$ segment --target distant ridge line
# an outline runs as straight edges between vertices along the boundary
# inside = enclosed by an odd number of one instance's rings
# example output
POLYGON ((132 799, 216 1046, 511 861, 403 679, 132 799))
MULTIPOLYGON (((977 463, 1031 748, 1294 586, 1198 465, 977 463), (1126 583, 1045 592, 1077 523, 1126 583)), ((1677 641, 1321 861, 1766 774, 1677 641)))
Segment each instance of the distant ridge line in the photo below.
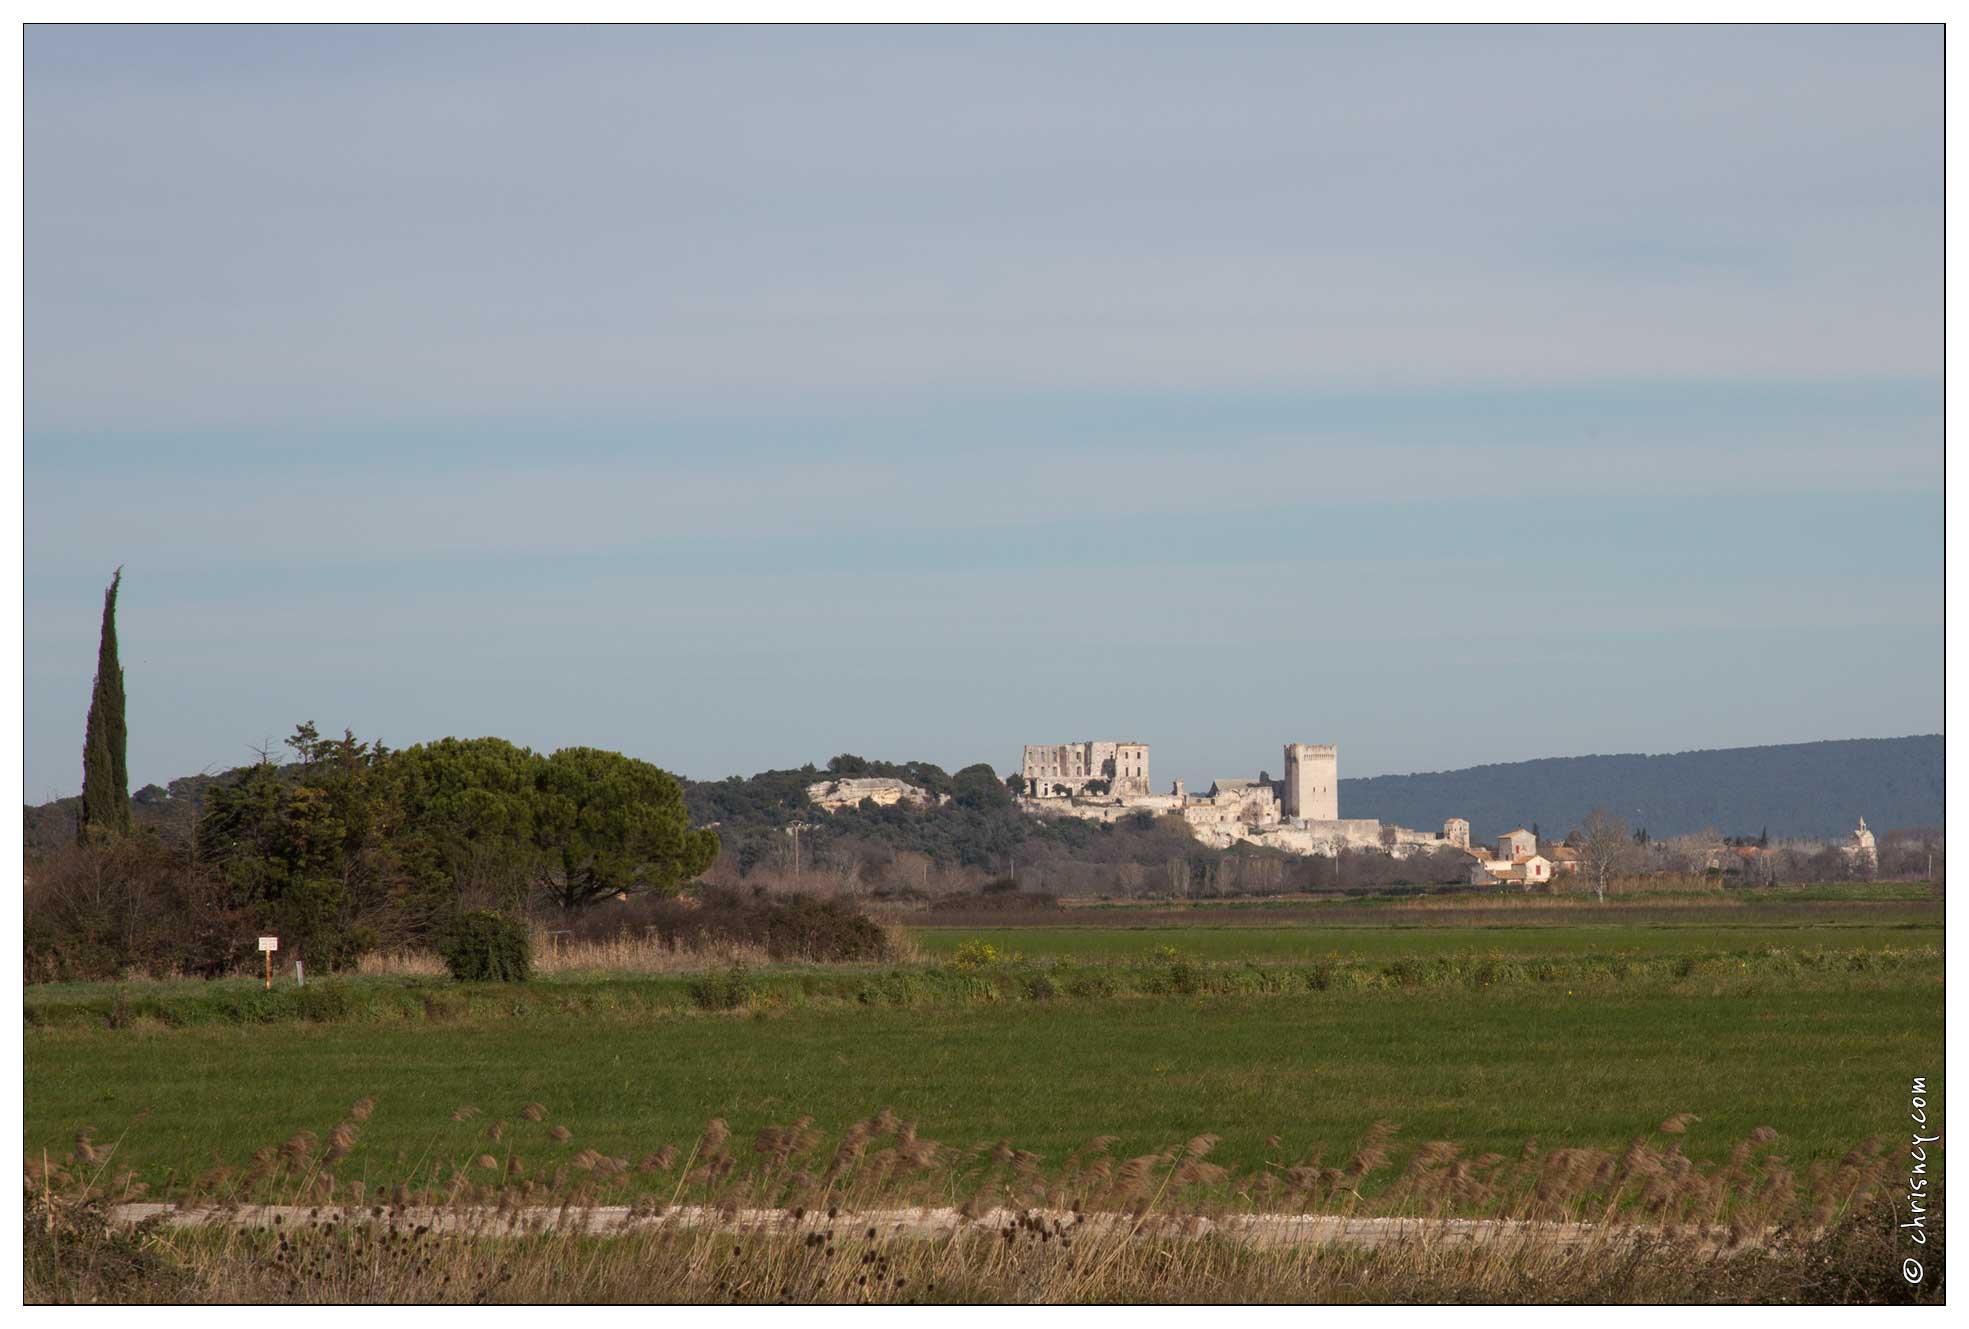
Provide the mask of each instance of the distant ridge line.
POLYGON ((1727 748, 1696 748, 1654 753, 1630 752, 1593 753, 1518 759, 1512 761, 1481 763, 1466 767, 1439 770, 1390 773, 1356 779, 1371 780, 1457 774, 1469 771, 1489 770, 1538 762, 1591 760, 1604 758, 1651 759, 1697 756, 1710 753, 1733 752, 1757 752, 1775 749, 1803 748, 1834 744, 1856 744, 1889 743, 1923 739, 1942 740, 1946 735, 1934 733, 1870 738, 1851 738, 1811 740, 1782 744, 1747 745, 1727 748))
POLYGON ((1541 832, 1560 837, 1596 808, 1604 808, 1658 838, 1712 828, 1722 834, 1822 839, 1844 836, 1863 815, 1876 830, 1942 823, 1945 737, 1939 733, 1887 738, 1835 739, 1733 748, 1692 749, 1662 754, 1621 753, 1525 759, 1449 770, 1340 780, 1343 814, 1427 829, 1454 815, 1470 820, 1474 837, 1486 838, 1537 821, 1541 832))

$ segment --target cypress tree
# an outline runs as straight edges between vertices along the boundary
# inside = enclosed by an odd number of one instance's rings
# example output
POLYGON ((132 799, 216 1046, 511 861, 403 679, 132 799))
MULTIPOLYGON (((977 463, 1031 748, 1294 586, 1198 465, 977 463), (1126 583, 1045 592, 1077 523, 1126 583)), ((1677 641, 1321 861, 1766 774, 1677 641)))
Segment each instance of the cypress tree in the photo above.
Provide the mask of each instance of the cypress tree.
POLYGON ((127 735, 123 676, 119 661, 114 616, 122 569, 118 567, 105 595, 97 669, 85 735, 82 805, 77 836, 86 841, 93 827, 111 833, 127 833, 132 826, 127 767, 127 735))

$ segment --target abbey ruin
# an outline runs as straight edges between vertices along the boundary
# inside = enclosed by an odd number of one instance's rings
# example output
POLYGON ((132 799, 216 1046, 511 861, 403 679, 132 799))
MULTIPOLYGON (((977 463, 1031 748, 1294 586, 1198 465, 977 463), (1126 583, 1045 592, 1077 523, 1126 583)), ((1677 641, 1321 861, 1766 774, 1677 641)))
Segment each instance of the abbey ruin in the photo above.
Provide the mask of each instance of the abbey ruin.
POLYGON ((1178 779, 1167 794, 1151 793, 1148 744, 1139 742, 1091 741, 1079 743, 1025 746, 1021 768, 1021 806, 1032 813, 1110 822, 1139 813, 1180 815, 1199 841, 1220 849, 1242 841, 1304 855, 1335 856, 1343 849, 1386 851, 1396 857, 1446 847, 1470 851, 1469 822, 1452 816, 1439 831, 1419 831, 1366 819, 1343 819, 1338 810, 1337 745, 1286 743, 1282 777, 1216 779, 1206 793, 1191 794, 1178 779))

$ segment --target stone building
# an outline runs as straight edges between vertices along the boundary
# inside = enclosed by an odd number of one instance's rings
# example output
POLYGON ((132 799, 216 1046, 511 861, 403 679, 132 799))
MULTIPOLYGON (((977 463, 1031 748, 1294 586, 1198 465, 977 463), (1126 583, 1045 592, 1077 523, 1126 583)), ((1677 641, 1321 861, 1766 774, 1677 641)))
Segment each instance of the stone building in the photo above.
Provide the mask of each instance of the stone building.
POLYGON ((1867 872, 1877 870, 1878 862, 1875 837, 1861 816, 1857 827, 1850 837, 1844 851, 1855 864, 1867 872))
POLYGON ((1284 817, 1289 820, 1339 821, 1337 790, 1337 746, 1291 743, 1284 746, 1285 774, 1284 817))
POLYGON ((1508 862, 1517 861, 1536 853, 1538 849, 1537 838, 1534 833, 1521 827, 1498 837, 1498 858, 1508 862))
POLYGON ((1510 862, 1493 861, 1485 863, 1483 867, 1491 880, 1499 884, 1518 884, 1528 889, 1534 885, 1550 883, 1554 866, 1543 856, 1535 853, 1522 859, 1510 862))
POLYGON ((1496 857, 1481 859, 1482 876, 1472 876, 1480 884, 1496 883, 1529 886, 1550 883, 1554 870, 1554 863, 1539 852, 1536 835, 1521 827, 1498 837, 1496 857))
POLYGON ((1208 794, 1193 798, 1184 796, 1179 810, 1194 833, 1209 842, 1222 841, 1227 844, 1238 839, 1248 838, 1251 830, 1277 826, 1280 821, 1280 805, 1276 790, 1269 781, 1237 778, 1215 780, 1208 794))
POLYGON ((1072 797, 1084 793, 1091 782, 1104 782, 1109 796, 1148 795, 1150 791, 1148 744, 1135 742, 1087 741, 1052 745, 1028 745, 1024 748, 1021 770, 1028 796, 1036 798, 1072 797))
POLYGON ((1284 745, 1285 775, 1281 782, 1264 777, 1217 779, 1206 794, 1190 795, 1178 780, 1168 796, 1148 793, 1147 744, 1093 743, 1026 746, 1021 771, 1026 783, 1027 810, 1109 823, 1138 812, 1180 815, 1198 841, 1222 849, 1240 841, 1296 854, 1334 856, 1345 850, 1382 852, 1398 858, 1449 846, 1468 850, 1469 824, 1461 818, 1449 818, 1440 832, 1419 831, 1362 818, 1346 819, 1339 815, 1337 745, 1294 743, 1284 745), (1108 793, 1089 792, 1089 783, 1112 780, 1108 793))

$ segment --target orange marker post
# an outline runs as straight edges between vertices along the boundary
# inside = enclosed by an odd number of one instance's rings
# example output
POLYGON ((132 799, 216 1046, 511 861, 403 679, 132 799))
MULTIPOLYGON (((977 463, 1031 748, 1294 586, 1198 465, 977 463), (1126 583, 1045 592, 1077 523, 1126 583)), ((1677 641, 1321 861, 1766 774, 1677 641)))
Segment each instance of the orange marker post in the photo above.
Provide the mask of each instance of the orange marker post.
POLYGON ((266 990, 271 991, 272 963, 272 955, 278 948, 278 936, 260 936, 259 941, 259 949, 266 955, 266 990))

